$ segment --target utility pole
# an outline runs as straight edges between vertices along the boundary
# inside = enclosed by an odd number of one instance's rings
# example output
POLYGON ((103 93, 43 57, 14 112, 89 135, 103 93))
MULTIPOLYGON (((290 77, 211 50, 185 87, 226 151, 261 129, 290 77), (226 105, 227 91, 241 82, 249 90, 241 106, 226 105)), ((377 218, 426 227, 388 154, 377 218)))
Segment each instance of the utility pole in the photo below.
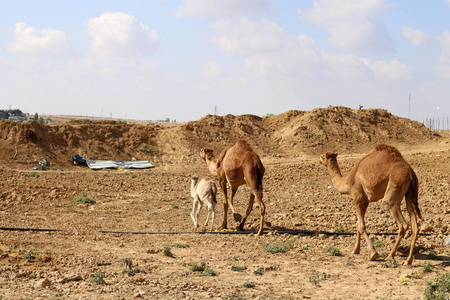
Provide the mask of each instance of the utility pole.
POLYGON ((218 109, 217 105, 216 107, 215 105, 214 111, 214 115, 217 115, 218 109))
POLYGON ((409 100, 408 115, 409 120, 410 118, 410 109, 411 99, 411 95, 409 92, 409 100))

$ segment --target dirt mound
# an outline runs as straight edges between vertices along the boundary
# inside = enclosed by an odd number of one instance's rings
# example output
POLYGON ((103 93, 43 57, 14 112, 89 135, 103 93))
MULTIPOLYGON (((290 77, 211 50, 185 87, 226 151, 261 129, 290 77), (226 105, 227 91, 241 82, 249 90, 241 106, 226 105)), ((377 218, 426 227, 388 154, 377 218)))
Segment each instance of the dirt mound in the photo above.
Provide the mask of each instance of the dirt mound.
POLYGON ((230 115, 222 116, 208 115, 197 121, 193 121, 177 127, 162 131, 159 142, 162 152, 174 155, 197 155, 198 149, 205 147, 211 147, 217 152, 241 138, 248 140, 259 154, 270 155, 297 156, 307 154, 315 155, 328 150, 334 150, 344 152, 365 152, 377 144, 384 143, 412 145, 426 143, 434 138, 432 132, 421 123, 407 119, 394 116, 385 110, 378 109, 354 110, 344 107, 332 107, 323 109, 315 109, 311 111, 291 111, 278 115, 261 118, 253 115, 244 115, 236 116, 230 115))
POLYGON ((421 123, 404 118, 394 116, 385 110, 379 109, 354 110, 344 107, 331 107, 324 109, 316 109, 309 111, 291 111, 265 119, 266 127, 272 129, 274 140, 278 143, 280 150, 289 155, 295 155, 295 152, 304 152, 308 154, 316 154, 328 150, 336 150, 344 152, 365 152, 376 144, 383 143, 412 145, 426 143, 433 139, 433 133, 421 123))
POLYGON ((52 164, 66 165, 71 162, 71 155, 78 154, 90 159, 102 159, 129 160, 133 157, 142 156, 146 159, 154 142, 159 126, 154 127, 122 123, 114 121, 91 121, 72 121, 59 125, 44 125, 35 121, 19 123, 7 121, 0 121, 0 139, 1 147, 0 154, 5 161, 14 158, 14 163, 29 163, 35 160, 44 158, 52 164))
POLYGON ((308 111, 291 111, 278 115, 261 118, 253 115, 225 116, 208 115, 198 120, 166 128, 154 124, 150 125, 131 124, 110 120, 97 121, 83 120, 76 120, 56 125, 44 125, 34 121, 21 123, 6 121, 0 121, 0 154, 3 158, 3 162, 30 163, 37 159, 45 158, 52 163, 66 165, 70 162, 72 154, 79 154, 89 159, 129 160, 133 157, 141 159, 160 160, 167 162, 193 161, 198 160, 198 150, 205 147, 213 148, 217 153, 240 138, 248 140, 259 155, 300 156, 306 154, 318 154, 328 150, 334 150, 342 152, 365 152, 378 143, 382 143, 414 145, 428 143, 434 139, 432 132, 420 123, 407 119, 394 116, 383 109, 353 110, 342 106, 308 111))

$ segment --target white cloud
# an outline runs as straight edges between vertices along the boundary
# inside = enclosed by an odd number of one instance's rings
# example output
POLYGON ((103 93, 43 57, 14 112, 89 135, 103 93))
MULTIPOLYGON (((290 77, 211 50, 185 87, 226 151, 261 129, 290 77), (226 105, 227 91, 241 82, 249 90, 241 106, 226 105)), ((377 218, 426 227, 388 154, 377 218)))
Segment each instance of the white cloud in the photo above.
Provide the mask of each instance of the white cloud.
POLYGON ((444 30, 439 38, 439 42, 443 49, 443 52, 438 59, 434 64, 433 68, 435 73, 438 77, 446 79, 450 79, 450 31, 448 30, 444 30))
POLYGON ((395 60, 388 62, 385 61, 367 62, 368 66, 374 73, 376 79, 380 81, 392 81, 405 80, 409 80, 413 78, 413 71, 410 67, 395 60))
POLYGON ((31 55, 49 57, 62 57, 70 54, 73 50, 72 43, 63 31, 51 29, 37 29, 22 22, 18 22, 15 26, 15 41, 8 45, 9 50, 17 54, 31 55))
POLYGON ((158 33, 154 30, 140 22, 133 16, 120 12, 105 12, 100 17, 88 19, 85 23, 87 25, 88 35, 92 39, 91 50, 96 54, 109 56, 128 57, 144 57, 157 49, 159 38, 158 33))
POLYGON ((406 26, 402 28, 402 36, 406 39, 410 41, 411 45, 416 46, 418 46, 424 43, 429 39, 428 35, 424 32, 420 30, 416 30, 406 26))
POLYGON ((230 20, 217 22, 210 27, 214 30, 214 35, 210 40, 224 51, 239 54, 245 56, 245 69, 251 73, 263 75, 272 74, 303 74, 316 64, 321 62, 321 54, 312 38, 302 35, 296 36, 286 32, 274 22, 268 20, 264 20, 257 22, 244 18, 237 20, 230 20))
POLYGON ((237 16, 263 14, 272 12, 272 5, 275 0, 213 0, 215 1, 207 0, 186 0, 184 6, 176 11, 175 14, 178 17, 192 16, 209 17, 237 16))
POLYGON ((439 41, 445 52, 446 52, 450 53, 450 31, 448 30, 444 30, 439 38, 439 41))
POLYGON ((263 20, 259 22, 252 21, 246 18, 236 20, 219 21, 210 26, 216 33, 210 40, 224 51, 229 52, 247 55, 277 50, 281 48, 289 47, 296 42, 294 37, 288 34, 274 22, 267 20, 263 20))
POLYGON ((379 52, 384 53, 393 51, 392 41, 388 34, 384 24, 376 20, 375 16, 389 7, 384 0, 314 0, 313 8, 305 10, 298 10, 298 17, 315 25, 323 28, 330 33, 329 42, 336 47, 346 50, 356 51, 379 52))
POLYGON ((222 70, 222 66, 218 63, 213 61, 206 61, 201 67, 201 73, 209 77, 215 77, 219 76, 222 70))

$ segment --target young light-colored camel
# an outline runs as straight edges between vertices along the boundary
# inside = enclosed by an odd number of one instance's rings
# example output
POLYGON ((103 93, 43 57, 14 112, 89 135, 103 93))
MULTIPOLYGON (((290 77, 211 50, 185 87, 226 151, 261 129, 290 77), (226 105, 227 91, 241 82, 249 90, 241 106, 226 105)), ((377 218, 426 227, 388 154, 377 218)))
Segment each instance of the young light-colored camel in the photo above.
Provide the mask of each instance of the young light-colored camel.
POLYGON ((201 209, 203 205, 206 205, 208 209, 205 225, 206 226, 208 222, 211 213, 211 224, 210 231, 212 231, 214 223, 215 215, 215 206, 217 202, 216 198, 217 192, 217 187, 215 183, 211 180, 203 178, 199 181, 199 177, 193 176, 191 179, 191 195, 193 199, 193 208, 191 213, 191 217, 194 223, 194 227, 197 228, 199 227, 198 222, 198 216, 201 209))
POLYGON ((410 252, 405 264, 411 264, 413 260, 413 255, 418 233, 418 229, 417 218, 423 219, 418 205, 418 189, 419 183, 415 173, 396 148, 385 144, 375 146, 375 150, 366 155, 357 162, 347 176, 342 176, 336 157, 337 153, 328 152, 322 155, 320 159, 321 163, 326 166, 331 177, 333 186, 339 193, 351 195, 356 209, 357 219, 356 228, 357 226, 356 242, 353 253, 360 254, 360 243, 361 235, 364 237, 370 250, 370 260, 375 260, 378 255, 367 233, 364 218, 369 203, 383 199, 392 215, 398 224, 398 234, 397 239, 387 259, 392 259, 395 255, 401 240, 408 229, 408 225, 401 212, 400 207, 403 197, 405 197, 406 205, 410 218, 412 229, 410 252))
POLYGON ((235 144, 223 150, 216 162, 212 149, 201 149, 200 154, 205 161, 210 172, 214 175, 218 177, 220 186, 224 196, 224 216, 222 226, 223 230, 227 228, 227 220, 228 206, 232 210, 235 221, 240 222, 238 229, 242 231, 245 222, 252 210, 255 199, 260 208, 260 226, 257 235, 261 235, 263 231, 263 227, 265 211, 265 206, 263 202, 263 187, 262 182, 265 171, 265 169, 258 155, 254 152, 249 144, 243 140, 238 140, 235 144), (251 189, 248 206, 244 218, 237 214, 233 204, 233 199, 239 186, 246 184, 251 189), (231 188, 231 196, 228 200, 227 193, 227 182, 231 188))

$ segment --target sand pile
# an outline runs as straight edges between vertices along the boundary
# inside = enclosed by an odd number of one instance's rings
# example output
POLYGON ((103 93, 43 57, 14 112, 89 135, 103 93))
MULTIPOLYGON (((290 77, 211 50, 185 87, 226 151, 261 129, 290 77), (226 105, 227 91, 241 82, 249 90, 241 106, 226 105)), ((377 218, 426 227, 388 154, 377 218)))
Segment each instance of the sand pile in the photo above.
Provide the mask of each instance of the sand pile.
POLYGON ((199 148, 209 147, 218 152, 240 138, 247 139, 261 156, 268 155, 297 156, 307 154, 317 154, 330 150, 342 152, 366 152, 378 143, 388 143, 396 145, 414 145, 428 143, 436 137, 421 123, 394 116, 385 110, 378 109, 354 110, 342 106, 308 111, 291 111, 281 114, 262 118, 254 115, 228 115, 222 116, 208 115, 198 120, 167 128, 156 125, 129 124, 112 120, 100 121, 72 121, 56 125, 44 125, 34 121, 21 123, 0 120, 0 153, 3 163, 29 163, 37 159, 45 158, 49 161, 58 164, 70 164, 72 154, 78 154, 89 159, 127 160, 133 158, 155 160, 160 159, 177 161, 198 159, 199 148))

